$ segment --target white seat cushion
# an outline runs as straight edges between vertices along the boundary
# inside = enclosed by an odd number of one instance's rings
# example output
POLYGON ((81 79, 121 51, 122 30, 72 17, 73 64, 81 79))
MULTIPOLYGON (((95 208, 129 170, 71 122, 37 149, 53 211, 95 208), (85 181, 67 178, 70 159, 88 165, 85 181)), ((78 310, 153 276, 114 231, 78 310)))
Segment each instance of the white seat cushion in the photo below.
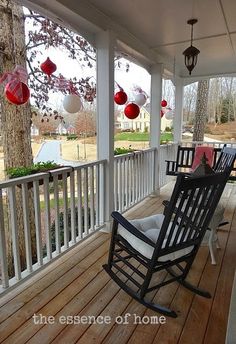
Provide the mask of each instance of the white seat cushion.
MULTIPOLYGON (((151 240, 156 243, 159 236, 161 227, 164 220, 164 215, 162 214, 155 215, 140 219, 137 219, 129 221, 134 227, 145 235, 151 240)), ((147 258, 151 259, 154 249, 154 248, 140 239, 136 237, 124 228, 123 226, 119 225, 118 228, 118 233, 137 251, 147 258)), ((192 246, 185 249, 179 250, 163 256, 158 260, 160 261, 173 260, 187 254, 192 250, 193 246, 192 246)), ((164 241, 162 246, 164 247, 166 242, 169 230, 171 227, 172 223, 170 223, 169 228, 167 232, 166 238, 164 241)), ((174 238, 177 227, 174 232, 173 237, 174 238)))

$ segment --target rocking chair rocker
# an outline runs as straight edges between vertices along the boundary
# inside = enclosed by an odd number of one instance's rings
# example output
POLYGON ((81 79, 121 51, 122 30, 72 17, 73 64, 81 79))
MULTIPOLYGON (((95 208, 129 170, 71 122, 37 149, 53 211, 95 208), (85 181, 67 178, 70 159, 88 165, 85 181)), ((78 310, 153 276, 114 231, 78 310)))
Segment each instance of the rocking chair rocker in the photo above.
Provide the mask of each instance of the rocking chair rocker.
POLYGON ((105 270, 116 283, 127 293, 142 304, 151 309, 168 316, 177 317, 176 312, 165 307, 148 300, 148 294, 157 289, 172 282, 176 281, 192 291, 202 296, 209 298, 211 297, 208 292, 193 286, 185 280, 192 265, 201 243, 220 198, 230 173, 230 169, 226 169, 225 172, 202 177, 188 177, 184 175, 178 175, 176 182, 171 198, 165 210, 165 214, 161 214, 152 216, 138 220, 128 221, 119 212, 113 212, 112 216, 114 220, 108 262, 109 263, 103 266, 105 270), (163 279, 157 282, 156 279, 158 272, 165 270, 170 274, 167 280, 163 279), (136 267, 138 262, 139 268, 136 267))

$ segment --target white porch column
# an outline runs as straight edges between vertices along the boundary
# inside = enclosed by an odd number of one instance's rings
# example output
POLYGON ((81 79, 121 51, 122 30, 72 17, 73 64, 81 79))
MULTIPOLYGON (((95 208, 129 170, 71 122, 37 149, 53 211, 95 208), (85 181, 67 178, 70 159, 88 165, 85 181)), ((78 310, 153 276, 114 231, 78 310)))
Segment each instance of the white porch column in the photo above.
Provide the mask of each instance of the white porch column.
POLYGON ((111 31, 103 31, 97 35, 96 39, 97 55, 97 141, 98 159, 107 159, 107 164, 105 170, 104 201, 104 212, 104 220, 106 224, 106 230, 110 230, 110 215, 114 208, 114 133, 114 103, 113 99, 114 91, 114 37, 111 31))
POLYGON ((182 136, 182 129, 183 109, 183 90, 184 92, 183 80, 182 78, 176 77, 175 92, 175 111, 173 123, 174 129, 174 142, 181 142, 182 136))
POLYGON ((155 156, 154 177, 154 192, 157 196, 160 191, 159 173, 160 171, 160 146, 161 124, 161 119, 160 114, 161 106, 160 104, 162 96, 162 74, 163 68, 162 64, 157 64, 152 66, 151 71, 151 101, 150 106, 151 104, 150 111, 150 148, 158 148, 155 156))

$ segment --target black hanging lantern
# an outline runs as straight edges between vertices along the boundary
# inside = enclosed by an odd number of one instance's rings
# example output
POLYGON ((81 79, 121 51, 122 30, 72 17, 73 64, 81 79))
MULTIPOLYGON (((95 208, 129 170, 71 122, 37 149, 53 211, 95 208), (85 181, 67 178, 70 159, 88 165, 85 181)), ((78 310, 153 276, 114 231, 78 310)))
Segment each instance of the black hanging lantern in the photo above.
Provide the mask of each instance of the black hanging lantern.
POLYGON ((192 70, 193 70, 197 63, 198 54, 201 53, 199 52, 201 51, 192 45, 193 41, 193 25, 199 21, 196 19, 191 19, 187 21, 188 24, 192 26, 191 29, 191 45, 185 50, 184 50, 183 54, 185 57, 185 64, 187 68, 189 71, 189 75, 191 75, 192 70))

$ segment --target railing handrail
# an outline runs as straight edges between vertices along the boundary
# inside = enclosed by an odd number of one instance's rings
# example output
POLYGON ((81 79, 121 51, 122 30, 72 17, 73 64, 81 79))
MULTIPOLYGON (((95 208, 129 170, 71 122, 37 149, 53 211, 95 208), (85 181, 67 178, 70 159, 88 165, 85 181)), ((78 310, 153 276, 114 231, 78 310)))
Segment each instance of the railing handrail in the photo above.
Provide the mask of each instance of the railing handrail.
POLYGON ((16 186, 17 184, 21 184, 38 180, 51 176, 49 172, 39 172, 41 173, 37 173, 24 176, 15 178, 12 178, 5 181, 1 181, 0 184, 0 189, 7 188, 7 187, 16 186))
POLYGON ((117 160, 125 157, 132 156, 145 153, 146 152, 151 152, 156 150, 156 148, 146 148, 148 149, 144 149, 136 150, 132 152, 116 155, 114 157, 115 160, 117 160))
POLYGON ((105 159, 100 159, 102 160, 98 160, 82 164, 77 166, 73 166, 74 171, 75 170, 77 170, 87 167, 94 166, 102 164, 104 164, 108 161, 105 159))
POLYGON ((43 172, 35 173, 20 177, 12 178, 8 179, 4 181, 0 181, 0 189, 2 189, 20 184, 36 181, 44 178, 49 177, 52 175, 56 175, 73 171, 73 170, 77 170, 106 163, 105 159, 101 160, 96 160, 96 161, 83 164, 76 166, 63 166, 43 172))

